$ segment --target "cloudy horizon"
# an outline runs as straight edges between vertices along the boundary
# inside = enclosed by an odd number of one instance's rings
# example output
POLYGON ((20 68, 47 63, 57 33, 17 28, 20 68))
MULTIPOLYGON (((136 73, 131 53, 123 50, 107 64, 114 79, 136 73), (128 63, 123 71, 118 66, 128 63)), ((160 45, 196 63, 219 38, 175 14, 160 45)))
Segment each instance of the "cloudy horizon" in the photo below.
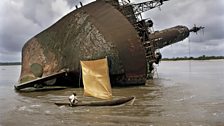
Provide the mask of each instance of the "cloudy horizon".
MULTIPOLYGON (((203 55, 214 55, 218 56, 220 55, 224 56, 224 24, 222 24, 224 21, 224 1, 220 0, 213 1, 211 0, 182 0, 181 2, 177 0, 171 0, 163 4, 160 9, 156 8, 147 12, 143 14, 143 17, 152 19, 154 23, 154 30, 160 30, 178 25, 184 25, 191 29, 194 25, 194 24, 205 27, 204 32, 200 31, 199 30, 198 34, 191 33, 190 37, 181 42, 172 45, 164 48, 160 50, 163 56, 169 58, 174 57, 195 56, 195 57, 203 55)), ((62 17, 68 13, 73 10, 75 5, 78 5, 79 1, 75 0, 6 0, 2 0, 0 4, 0 62, 4 62, 21 61, 21 51, 24 43, 37 34, 50 26, 62 17)), ((80 0, 84 5, 95 0, 80 0)), ((137 0, 132 0, 130 1, 136 3, 137 0)))

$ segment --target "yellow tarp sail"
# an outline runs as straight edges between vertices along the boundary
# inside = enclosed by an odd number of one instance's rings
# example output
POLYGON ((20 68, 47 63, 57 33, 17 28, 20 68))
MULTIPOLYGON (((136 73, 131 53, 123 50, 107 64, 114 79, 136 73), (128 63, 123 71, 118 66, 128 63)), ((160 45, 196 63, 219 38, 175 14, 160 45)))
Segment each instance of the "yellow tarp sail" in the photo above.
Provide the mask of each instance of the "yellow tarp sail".
POLYGON ((103 99, 112 99, 112 93, 111 86, 110 82, 109 73, 108 63, 106 58, 102 59, 89 61, 81 61, 82 73, 83 82, 84 86, 84 96, 91 96, 103 99))

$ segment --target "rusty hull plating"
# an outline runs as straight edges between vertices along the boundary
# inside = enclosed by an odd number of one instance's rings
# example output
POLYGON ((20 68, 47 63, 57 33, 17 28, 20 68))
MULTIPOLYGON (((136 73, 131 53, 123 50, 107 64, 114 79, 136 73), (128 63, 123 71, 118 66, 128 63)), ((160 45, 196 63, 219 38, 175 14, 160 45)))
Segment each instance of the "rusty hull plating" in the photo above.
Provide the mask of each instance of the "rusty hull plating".
MULTIPOLYGON (((158 32, 150 33, 146 32, 140 28, 136 27, 138 22, 136 17, 130 19, 130 15, 133 17, 134 12, 127 13, 127 9, 130 10, 130 6, 123 7, 123 10, 119 8, 119 4, 117 0, 112 0, 107 3, 102 0, 98 0, 87 5, 77 9, 68 14, 50 27, 30 39, 24 46, 22 50, 22 67, 19 82, 21 84, 25 82, 54 74, 67 69, 69 77, 75 82, 69 84, 77 87, 80 74, 80 60, 93 60, 108 57, 109 63, 110 74, 112 85, 119 84, 125 85, 136 84, 144 84, 148 76, 152 71, 152 65, 156 60, 155 53, 154 55, 155 50, 179 41, 184 39, 189 36, 189 29, 183 26, 179 26, 158 32)), ((56 77, 57 81, 48 80, 48 83, 53 84, 61 79, 56 77)), ((62 78, 66 78, 64 75, 62 78)))
POLYGON ((22 67, 20 79, 20 83, 37 78, 32 71, 31 64, 39 64, 43 70, 42 76, 50 75, 60 71, 63 69, 67 69, 75 75, 74 78, 79 76, 80 69, 80 60, 90 60, 108 57, 110 65, 110 75, 115 78, 115 80, 125 83, 125 78, 134 78, 135 80, 139 80, 144 83, 146 72, 146 63, 144 49, 138 36, 138 34, 132 25, 118 10, 109 4, 102 1, 96 1, 72 12, 67 15, 50 27, 29 40, 24 46, 22 52, 22 67))

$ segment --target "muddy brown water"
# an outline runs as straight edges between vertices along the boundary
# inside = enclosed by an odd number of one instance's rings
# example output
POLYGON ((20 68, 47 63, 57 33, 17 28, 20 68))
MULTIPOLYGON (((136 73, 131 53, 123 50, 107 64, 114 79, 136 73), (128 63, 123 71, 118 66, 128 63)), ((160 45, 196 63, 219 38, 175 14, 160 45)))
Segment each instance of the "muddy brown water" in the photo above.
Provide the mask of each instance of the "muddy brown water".
POLYGON ((0 126, 71 126, 121 126, 186 126, 224 126, 224 60, 213 60, 209 61, 163 61, 157 69, 154 80, 147 81, 146 86, 139 86, 123 88, 112 88, 114 98, 129 96, 135 96, 136 98, 133 105, 129 104, 111 107, 78 107, 72 108, 63 106, 61 107, 54 105, 54 102, 63 102, 67 101, 69 95, 74 91, 78 94, 78 98, 83 101, 92 101, 97 99, 82 96, 83 92, 83 88, 73 88, 57 91, 22 93, 18 93, 14 91, 13 86, 19 76, 20 70, 20 66, 0 66, 0 126))

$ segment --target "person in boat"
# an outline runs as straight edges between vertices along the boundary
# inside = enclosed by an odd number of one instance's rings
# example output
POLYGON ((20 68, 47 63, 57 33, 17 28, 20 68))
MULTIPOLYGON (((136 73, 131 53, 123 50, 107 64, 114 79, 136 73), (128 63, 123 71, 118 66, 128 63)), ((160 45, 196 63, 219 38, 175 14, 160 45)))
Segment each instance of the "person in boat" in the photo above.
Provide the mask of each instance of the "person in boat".
POLYGON ((78 103, 78 99, 76 95, 76 93, 74 93, 70 96, 69 97, 70 106, 74 106, 73 105, 78 103))

